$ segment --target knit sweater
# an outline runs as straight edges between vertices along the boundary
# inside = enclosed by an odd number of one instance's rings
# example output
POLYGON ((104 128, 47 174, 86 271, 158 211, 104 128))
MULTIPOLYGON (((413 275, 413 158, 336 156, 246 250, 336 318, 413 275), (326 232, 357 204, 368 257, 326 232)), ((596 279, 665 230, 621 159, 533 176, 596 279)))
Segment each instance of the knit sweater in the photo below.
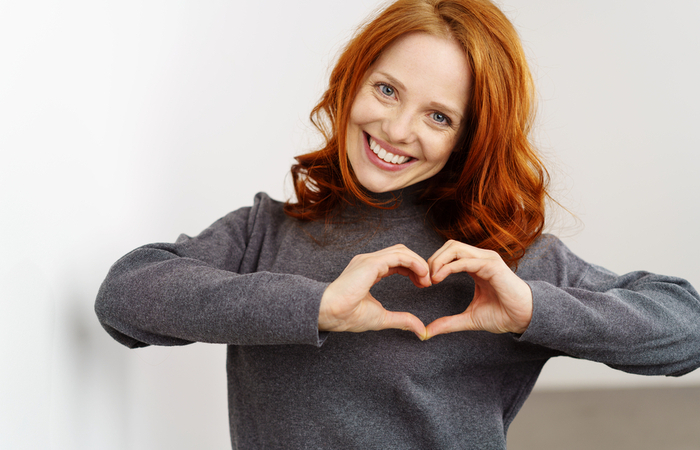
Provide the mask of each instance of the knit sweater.
MULTIPOLYGON (((353 256, 402 243, 426 260, 445 242, 426 223, 426 210, 408 193, 397 210, 347 207, 338 223, 301 222, 284 215, 282 204, 258 193, 253 206, 228 214, 196 237, 181 236, 175 244, 152 244, 134 250, 113 265, 99 292, 95 309, 104 328, 118 341, 130 347, 188 344, 195 341, 228 344, 227 363, 231 438, 235 449, 505 449, 507 428, 529 394, 546 360, 563 354, 598 361, 615 368, 639 374, 682 375, 700 366, 700 296, 685 280, 640 272, 619 276, 579 259, 554 236, 543 235, 528 249, 516 273, 530 285, 533 295, 533 318, 524 335, 460 332, 437 336, 423 343, 411 332, 392 330, 358 333, 318 333, 319 300, 328 284, 337 278, 353 256)), ((442 316, 464 312, 474 293, 474 283, 470 276, 460 272, 429 288, 417 289, 406 276, 394 275, 381 281, 370 290, 386 309, 413 313, 426 324, 442 316)))

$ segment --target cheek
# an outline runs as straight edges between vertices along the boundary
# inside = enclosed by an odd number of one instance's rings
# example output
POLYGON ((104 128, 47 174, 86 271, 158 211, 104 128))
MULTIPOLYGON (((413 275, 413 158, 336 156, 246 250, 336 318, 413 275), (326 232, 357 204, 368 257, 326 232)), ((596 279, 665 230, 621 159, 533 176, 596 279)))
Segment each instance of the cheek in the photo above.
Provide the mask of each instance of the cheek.
POLYGON ((456 142, 456 138, 442 136, 438 139, 434 140, 429 148, 434 149, 426 156, 428 160, 437 166, 443 167, 448 160, 456 142))
POLYGON ((350 112, 350 116, 349 120, 351 125, 362 125, 376 120, 377 112, 372 98, 368 98, 367 94, 360 93, 354 101, 350 112))

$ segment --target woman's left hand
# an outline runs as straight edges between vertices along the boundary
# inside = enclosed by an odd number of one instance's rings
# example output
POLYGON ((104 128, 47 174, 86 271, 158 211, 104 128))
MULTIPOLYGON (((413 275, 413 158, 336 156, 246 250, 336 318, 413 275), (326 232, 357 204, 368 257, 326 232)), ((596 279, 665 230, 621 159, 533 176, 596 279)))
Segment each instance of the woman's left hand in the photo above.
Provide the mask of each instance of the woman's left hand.
POLYGON ((428 262, 433 284, 439 283, 451 274, 466 271, 475 281, 475 290, 473 300, 463 313, 439 318, 428 325, 426 339, 441 334, 470 330, 482 330, 494 333, 504 333, 509 332, 521 334, 527 329, 532 318, 533 302, 530 287, 511 270, 496 252, 477 248, 451 239, 432 255, 428 262))

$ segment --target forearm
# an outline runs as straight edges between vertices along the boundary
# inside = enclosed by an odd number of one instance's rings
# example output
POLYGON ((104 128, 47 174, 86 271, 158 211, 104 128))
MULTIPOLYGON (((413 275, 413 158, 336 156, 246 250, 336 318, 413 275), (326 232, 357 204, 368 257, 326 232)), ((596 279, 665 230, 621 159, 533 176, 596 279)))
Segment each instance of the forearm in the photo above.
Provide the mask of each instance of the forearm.
POLYGON ((99 292, 96 304, 97 315, 104 326, 132 339, 117 339, 128 345, 137 347, 141 344, 176 345, 195 341, 244 345, 267 344, 319 344, 317 320, 321 296, 327 285, 301 276, 261 272, 249 274, 239 274, 215 268, 195 259, 178 257, 163 246, 147 246, 136 250, 120 260, 111 269, 99 292))
POLYGON ((656 375, 680 375, 700 366, 700 300, 696 291, 684 280, 637 272, 620 277, 599 286, 599 291, 584 287, 562 289, 541 281, 530 282, 534 299, 533 319, 527 331, 522 335, 521 339, 555 349, 576 357, 602 362, 618 369, 639 374, 656 375))

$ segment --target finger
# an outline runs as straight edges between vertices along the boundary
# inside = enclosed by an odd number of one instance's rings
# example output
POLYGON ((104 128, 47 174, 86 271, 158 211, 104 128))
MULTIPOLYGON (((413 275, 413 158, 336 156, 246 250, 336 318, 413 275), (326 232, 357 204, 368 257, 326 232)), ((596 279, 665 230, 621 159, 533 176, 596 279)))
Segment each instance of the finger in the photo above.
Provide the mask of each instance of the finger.
POLYGON ((441 334, 445 334, 459 331, 480 330, 479 326, 475 324, 472 318, 471 311, 467 311, 457 315, 441 317, 430 323, 426 328, 425 340, 441 334))
POLYGON ((389 272, 393 273, 408 277, 411 281, 416 287, 421 288, 427 287, 431 284, 426 285, 427 282, 430 282, 430 277, 427 275, 423 277, 418 277, 413 271, 403 268, 396 268, 389 272))
POLYGON ((437 260, 449 250, 457 241, 452 240, 448 240, 448 241, 444 243, 442 247, 435 251, 433 255, 427 261, 429 266, 432 267, 436 260, 437 260))
POLYGON ((356 256, 346 268, 339 278, 344 277, 353 277, 356 281, 365 280, 361 284, 368 289, 382 279, 395 274, 399 274, 411 277, 412 281, 419 287, 431 286, 429 271, 427 267, 427 263, 419 257, 401 252, 381 253, 365 254, 356 256), (365 282, 370 284, 365 286, 365 282))
POLYGON ((386 265, 384 270, 380 270, 379 274, 381 278, 397 273, 410 277, 416 286, 421 287, 426 287, 431 285, 430 272, 427 262, 417 254, 404 246, 400 245, 386 249, 375 254, 378 259, 377 262, 386 265), (413 276, 405 271, 404 268, 413 273, 413 276))
POLYGON ((430 286, 430 271, 429 267, 427 263, 423 258, 413 251, 402 245, 399 250, 401 254, 409 257, 412 263, 410 268, 418 278, 422 280, 430 286))
POLYGON ((382 321, 375 330, 390 329, 400 329, 414 332, 422 341, 425 338, 426 334, 426 328, 422 321, 412 314, 405 312, 397 312, 385 310, 385 314, 382 321))
POLYGON ((441 271, 444 266, 458 260, 465 258, 476 258, 493 259, 492 252, 469 245, 458 241, 451 240, 446 243, 437 251, 432 255, 428 262, 433 282, 441 282, 448 274, 456 272, 445 272, 441 278, 436 278, 435 275, 441 271))
POLYGON ((413 271, 407 268, 401 267, 389 269, 385 276, 378 278, 377 282, 382 278, 384 278, 394 274, 397 274, 408 277, 413 283, 416 287, 421 288, 425 287, 430 286, 430 276, 427 274, 422 277, 420 277, 413 271))
POLYGON ((432 277, 433 282, 438 283, 442 281, 451 274, 462 272, 465 272, 473 276, 484 279, 489 279, 493 274, 493 269, 495 265, 495 260, 476 257, 466 257, 451 262, 441 266, 436 272, 433 272, 432 277))
POLYGON ((408 275, 409 278, 416 287, 421 288, 428 287, 432 285, 432 282, 430 276, 428 275, 422 278, 415 275, 415 273, 411 272, 408 275))

